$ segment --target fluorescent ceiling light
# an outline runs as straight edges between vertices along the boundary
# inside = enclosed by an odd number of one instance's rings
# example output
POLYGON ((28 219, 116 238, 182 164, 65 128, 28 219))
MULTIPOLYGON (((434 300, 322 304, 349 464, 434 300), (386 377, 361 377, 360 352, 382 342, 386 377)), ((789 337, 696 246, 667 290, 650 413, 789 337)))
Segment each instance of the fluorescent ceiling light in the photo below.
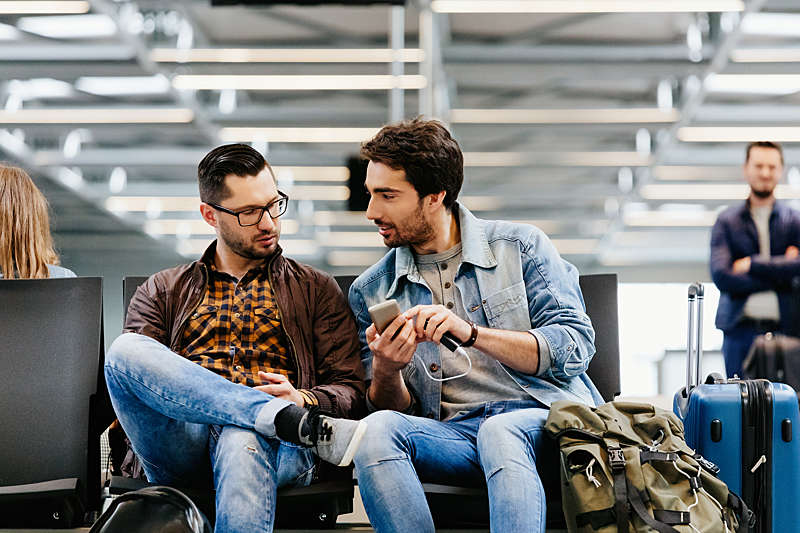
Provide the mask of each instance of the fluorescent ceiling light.
POLYGON ((659 180, 669 181, 716 180, 726 180, 735 179, 741 177, 741 167, 737 166, 705 166, 683 165, 660 165, 653 168, 653 173, 654 177, 659 180))
MULTIPOLYGON (((640 191, 641 197, 650 200, 717 200, 721 201, 736 200, 743 200, 748 196, 749 187, 745 184, 651 184, 643 185, 640 191)), ((780 184, 776 187, 775 196, 781 199, 800 199, 800 189, 784 184, 780 184)))
POLYGON ((459 201, 472 211, 494 211, 502 208, 503 204, 500 198, 492 196, 460 196, 459 201))
POLYGON ((386 248, 383 239, 377 231, 333 231, 331 232, 323 232, 318 234, 319 240, 324 241, 324 245, 331 247, 386 248))
POLYGON ((593 254, 598 243, 598 239, 551 239, 551 241, 561 255, 570 255, 593 254))
POLYGON ((737 49, 732 51, 730 55, 731 61, 744 63, 753 62, 800 62, 800 48, 749 48, 747 49, 737 49))
POLYGON ((642 155, 635 152, 554 152, 542 153, 520 152, 464 152, 464 166, 469 167, 485 167, 554 166, 598 166, 602 167, 609 166, 648 166, 651 160, 650 156, 642 155))
POLYGON ((711 74, 705 78, 705 87, 708 92, 784 95, 800 91, 800 75, 796 74, 711 74))
POLYGON ((0 1, 0 14, 81 14, 86 13, 90 10, 90 5, 88 1, 73 1, 65 0, 49 1, 25 0, 23 1, 0 1))
POLYGON ((383 257, 384 252, 355 251, 333 250, 327 254, 327 261, 331 266, 338 267, 360 267, 372 265, 383 257))
POLYGON ((75 83, 75 88, 80 91, 102 96, 147 95, 166 94, 170 89, 170 81, 164 76, 159 74, 152 76, 138 76, 98 77, 79 77, 75 83))
POLYGON ((12 41, 17 40, 23 35, 15 27, 7 24, 0 23, 0 41, 12 41))
POLYGON ((390 49, 286 49, 276 49, 240 48, 233 49, 215 48, 195 49, 156 48, 151 51, 150 59, 155 62, 169 62, 178 63, 195 62, 210 63, 215 62, 236 63, 386 63, 397 61, 412 63, 424 61, 424 52, 420 49, 402 49, 397 51, 390 49))
POLYGON ((522 124, 619 123, 652 123, 675 122, 679 117, 679 112, 674 109, 664 111, 656 108, 635 108, 631 109, 452 109, 449 121, 453 123, 497 124, 522 124))
POLYGON ((349 188, 346 186, 293 186, 285 192, 289 195, 291 200, 312 200, 335 201, 341 201, 349 199, 349 188))
POLYGON ((23 31, 54 39, 85 39, 109 37, 116 35, 117 31, 116 23, 108 16, 101 14, 91 14, 87 15, 28 17, 20 18, 17 22, 17 27, 23 31))
POLYGON ((26 80, 10 80, 7 85, 9 93, 19 96, 23 100, 49 99, 58 98, 67 98, 74 95, 73 86, 65 81, 48 78, 34 78, 26 80))
POLYGON ((705 227, 713 225, 717 217, 717 213, 712 211, 682 210, 653 210, 649 211, 637 211, 626 213, 623 217, 624 225, 640 227, 644 226, 661 227, 705 227))
POLYGON ((173 85, 176 89, 207 90, 237 89, 244 90, 278 90, 282 91, 297 90, 387 90, 395 88, 410 89, 420 89, 426 87, 426 80, 424 76, 418 75, 403 75, 399 76, 385 75, 178 75, 173 78, 173 85))
POLYGON ((700 12, 743 11, 745 7, 743 0, 507 0, 433 0, 430 5, 433 11, 443 13, 598 13, 621 12, 700 12))
POLYGON ((326 226, 370 226, 374 227, 374 223, 366 219, 365 212, 359 211, 316 211, 313 216, 313 223, 317 225, 326 226))
POLYGON ((677 135, 678 139, 684 142, 748 142, 756 140, 769 139, 770 141, 787 143, 794 142, 800 142, 800 129, 796 127, 730 127, 726 126, 714 127, 687 127, 679 128, 677 135))
POLYGON ((71 108, 69 109, 21 109, 13 112, 0 110, 0 124, 44 124, 135 123, 189 123, 195 118, 191 109, 177 108, 71 108))
POLYGON ((273 170, 279 182, 284 180, 293 182, 302 181, 341 182, 346 182, 349 177, 349 171, 347 167, 341 166, 272 166, 273 170))
POLYGON ((800 15, 789 13, 748 13, 743 18, 740 24, 740 31, 746 35, 755 35, 775 37, 800 37, 800 15))
POLYGON ((105 204, 107 210, 117 213, 134 212, 146 212, 154 209, 153 205, 158 205, 161 212, 199 211, 200 199, 196 196, 166 197, 136 196, 111 196, 106 199, 105 204))
POLYGON ((376 128, 265 128, 227 127, 220 130, 220 138, 225 142, 251 142, 256 141, 265 142, 298 143, 358 143, 368 140, 380 130, 376 128))

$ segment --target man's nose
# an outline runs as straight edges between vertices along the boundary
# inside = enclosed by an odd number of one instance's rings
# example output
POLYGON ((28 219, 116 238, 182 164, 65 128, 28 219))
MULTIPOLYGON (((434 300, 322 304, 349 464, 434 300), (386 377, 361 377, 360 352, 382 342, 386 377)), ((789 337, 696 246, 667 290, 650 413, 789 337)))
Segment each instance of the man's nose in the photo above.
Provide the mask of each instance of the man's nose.
POLYGON ((260 221, 259 220, 258 228, 264 231, 269 231, 275 228, 276 225, 274 221, 267 211, 264 212, 260 221))
POLYGON ((373 201, 374 200, 371 196, 368 203, 367 209, 365 213, 367 218, 370 220, 374 220, 378 218, 377 209, 373 201))

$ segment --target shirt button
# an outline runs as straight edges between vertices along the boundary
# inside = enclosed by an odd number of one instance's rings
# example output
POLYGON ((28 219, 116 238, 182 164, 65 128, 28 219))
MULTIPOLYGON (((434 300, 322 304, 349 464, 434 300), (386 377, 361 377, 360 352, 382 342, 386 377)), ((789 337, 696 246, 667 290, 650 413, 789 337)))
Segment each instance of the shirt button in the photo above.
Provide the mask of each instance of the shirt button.
POLYGON ((439 369, 439 365, 436 363, 432 363, 430 366, 430 370, 433 372, 437 372, 439 369))
POLYGON ((449 309, 452 309, 454 306, 453 302, 447 302, 446 306, 448 310, 449 309))
POLYGON ((236 312, 238 313, 234 313, 234 317, 239 318, 240 318, 241 314, 240 316, 240 313, 236 312))
POLYGON ((442 265, 441 263, 441 269, 443 270, 447 270, 447 263, 443 263, 442 265))
POLYGON ((449 289, 451 287, 451 283, 449 282, 445 282, 444 287, 445 289, 449 289))

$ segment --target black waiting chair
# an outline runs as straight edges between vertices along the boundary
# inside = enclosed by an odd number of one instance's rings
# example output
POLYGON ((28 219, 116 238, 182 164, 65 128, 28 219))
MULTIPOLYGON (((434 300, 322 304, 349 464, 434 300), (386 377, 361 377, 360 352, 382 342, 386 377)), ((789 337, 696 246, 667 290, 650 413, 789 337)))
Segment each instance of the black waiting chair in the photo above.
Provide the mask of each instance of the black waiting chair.
MULTIPOLYGON (((301 528, 334 528, 338 515, 353 512, 354 482, 351 468, 339 468, 320 462, 319 471, 319 480, 307 487, 278 489, 276 512, 276 528, 288 529, 301 528)), ((187 494, 213 523, 215 513, 214 490, 205 491, 192 488, 178 487, 187 494)), ((140 488, 146 485, 145 481, 113 476, 110 486, 110 494, 119 494, 140 488)), ((139 276, 130 276, 123 279, 123 298, 125 314, 138 287, 148 278, 139 276)))
POLYGON ((102 371, 103 353, 102 318, 102 278, 74 278, 21 280, 0 280, 0 423, 0 529, 12 527, 67 528, 85 524, 87 513, 100 510, 100 434, 108 421, 110 411, 101 405, 107 397, 102 371))
MULTIPOLYGON (((612 401, 621 391, 618 312, 617 274, 580 275, 579 282, 584 298, 587 313, 591 319, 596 333, 595 346, 596 352, 589 366, 587 373, 594 383, 605 401, 612 401)), ((464 487, 427 483, 422 484, 437 528, 488 528, 489 508, 488 499, 485 487, 464 487)), ((560 509, 560 495, 554 494, 548 504, 548 509, 559 511, 548 513, 548 527, 566 529, 560 509)), ((337 276, 337 281, 346 296, 356 276, 337 276)))

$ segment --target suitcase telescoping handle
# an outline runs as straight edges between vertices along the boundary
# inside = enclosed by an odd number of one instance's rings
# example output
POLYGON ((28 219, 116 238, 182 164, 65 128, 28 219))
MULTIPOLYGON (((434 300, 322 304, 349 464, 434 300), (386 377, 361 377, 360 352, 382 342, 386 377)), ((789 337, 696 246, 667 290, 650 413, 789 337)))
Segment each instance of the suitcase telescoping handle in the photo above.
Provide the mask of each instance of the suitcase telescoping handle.
POLYGON ((695 282, 690 285, 688 289, 688 317, 687 340, 687 384, 686 388, 687 396, 691 388, 700 384, 700 374, 702 354, 702 338, 704 289, 703 284, 699 282, 695 282))

